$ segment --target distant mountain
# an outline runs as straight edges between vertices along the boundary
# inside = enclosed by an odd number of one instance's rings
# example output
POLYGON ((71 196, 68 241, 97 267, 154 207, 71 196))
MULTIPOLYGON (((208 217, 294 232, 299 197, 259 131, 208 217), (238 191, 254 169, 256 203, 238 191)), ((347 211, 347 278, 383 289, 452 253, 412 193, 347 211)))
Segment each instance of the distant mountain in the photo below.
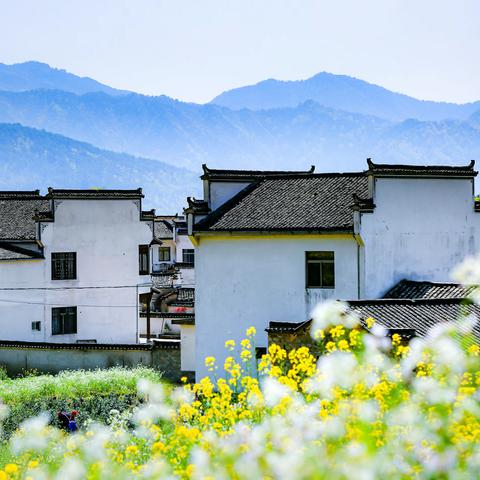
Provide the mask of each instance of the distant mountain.
POLYGON ((255 110, 289 107, 294 107, 308 100, 312 100, 322 105, 330 108, 376 116, 395 121, 400 121, 411 118, 421 120, 466 119, 474 112, 480 109, 480 101, 461 105, 443 102, 423 101, 401 94, 390 91, 384 88, 358 79, 343 75, 338 75, 322 72, 306 80, 288 81, 282 81, 271 79, 260 82, 254 85, 237 88, 225 92, 214 98, 211 103, 236 110, 244 108, 255 110))
POLYGON ((44 63, 33 61, 9 65, 0 63, 0 90, 13 91, 24 91, 38 89, 52 89, 61 90, 78 94, 83 94, 93 92, 102 92, 111 95, 122 95, 129 92, 115 89, 100 83, 88 77, 81 77, 70 73, 64 70, 53 68, 44 63))
POLYGON ((156 208, 158 213, 181 213, 186 203, 186 195, 201 195, 198 174, 160 162, 107 151, 58 135, 13 124, 0 124, 0 190, 27 189, 39 188, 44 193, 49 186, 60 188, 135 188, 142 187, 145 195, 144 208, 156 208))
POLYGON ((326 108, 311 100, 294 107, 255 111, 246 109, 235 111, 212 104, 202 105, 181 102, 165 97, 151 97, 134 94, 113 97, 102 93, 93 93, 80 96, 65 92, 38 90, 27 92, 0 92, 0 122, 19 123, 57 133, 107 149, 159 160, 197 172, 203 162, 215 167, 238 168, 305 168, 314 163, 322 171, 357 170, 365 168, 365 158, 371 156, 379 162, 434 164, 445 163, 462 164, 473 158, 480 159, 480 130, 475 124, 457 120, 426 122, 415 120, 395 122, 373 116, 326 108))

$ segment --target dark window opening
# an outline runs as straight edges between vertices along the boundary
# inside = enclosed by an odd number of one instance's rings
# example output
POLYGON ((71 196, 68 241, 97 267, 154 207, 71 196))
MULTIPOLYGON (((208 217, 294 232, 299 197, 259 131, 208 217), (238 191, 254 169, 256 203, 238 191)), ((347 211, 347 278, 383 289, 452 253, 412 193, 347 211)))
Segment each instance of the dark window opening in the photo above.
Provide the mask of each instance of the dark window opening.
POLYGON ((194 249, 183 249, 182 253, 183 257, 183 263, 195 264, 194 263, 194 249))
POLYGON ((56 307, 52 309, 52 335, 71 334, 77 334, 77 307, 56 307))
POLYGON ((69 280, 77 278, 76 259, 76 252, 57 252, 51 254, 51 266, 52 280, 69 280))
POLYGON ((159 261, 170 261, 170 248, 168 247, 160 247, 159 250, 159 261))
POLYGON ((335 288, 334 252, 322 251, 316 252, 306 252, 306 288, 335 288))
POLYGON ((41 322, 39 321, 34 321, 31 323, 32 329, 32 331, 41 331, 41 322))
POLYGON ((139 275, 148 275, 150 272, 149 263, 149 246, 147 245, 139 245, 139 275))

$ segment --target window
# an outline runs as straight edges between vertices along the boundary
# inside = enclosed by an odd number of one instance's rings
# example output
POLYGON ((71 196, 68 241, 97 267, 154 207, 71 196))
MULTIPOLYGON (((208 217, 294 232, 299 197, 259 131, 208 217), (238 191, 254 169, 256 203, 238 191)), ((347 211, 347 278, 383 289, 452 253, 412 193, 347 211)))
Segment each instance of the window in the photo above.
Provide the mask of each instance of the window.
POLYGON ((147 245, 139 245, 139 275, 147 275, 150 273, 149 264, 149 246, 147 245))
POLYGON ((194 263, 194 249, 183 249, 182 253, 183 257, 183 263, 195 264, 194 263))
POLYGON ((52 280, 63 280, 76 279, 76 252, 61 252, 59 253, 52 253, 51 258, 52 280))
POLYGON ((34 321, 31 323, 32 329, 32 331, 41 331, 41 322, 39 321, 34 321))
POLYGON ((71 334, 77 334, 77 307, 57 307, 52 309, 52 335, 71 334))
POLYGON ((168 247, 160 247, 159 250, 159 261, 170 261, 170 248, 168 247))
POLYGON ((316 252, 306 252, 306 288, 335 288, 335 282, 334 257, 334 252, 320 251, 316 252))

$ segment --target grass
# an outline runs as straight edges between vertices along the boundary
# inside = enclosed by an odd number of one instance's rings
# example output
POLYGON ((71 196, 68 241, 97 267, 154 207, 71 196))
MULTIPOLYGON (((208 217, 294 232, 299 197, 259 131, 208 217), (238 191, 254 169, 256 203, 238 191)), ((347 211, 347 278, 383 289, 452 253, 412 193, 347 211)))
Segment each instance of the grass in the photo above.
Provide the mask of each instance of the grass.
POLYGON ((5 378, 0 379, 0 399, 8 408, 8 414, 3 423, 4 439, 16 430, 23 420, 37 415, 46 411, 54 421, 58 411, 75 409, 80 410, 79 423, 89 419, 102 422, 107 420, 112 409, 122 411, 134 409, 141 401, 137 394, 137 384, 140 378, 145 378, 153 382, 161 382, 161 373, 150 368, 140 367, 131 369, 117 367, 109 369, 90 371, 65 371, 55 375, 40 375, 14 379, 5 378))

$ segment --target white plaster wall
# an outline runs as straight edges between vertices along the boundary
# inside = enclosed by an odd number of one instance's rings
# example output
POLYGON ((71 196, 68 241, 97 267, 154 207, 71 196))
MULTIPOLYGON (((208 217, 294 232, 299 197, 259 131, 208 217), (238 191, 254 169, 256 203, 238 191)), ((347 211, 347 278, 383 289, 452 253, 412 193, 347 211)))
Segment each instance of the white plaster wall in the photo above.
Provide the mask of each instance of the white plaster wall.
POLYGON ((195 325, 181 325, 181 371, 195 371, 195 325))
POLYGON ((244 336, 246 328, 253 325, 257 330, 257 346, 267 346, 267 335, 265 331, 270 321, 281 321, 300 322, 310 317, 311 311, 317 303, 328 298, 357 299, 357 244, 352 237, 339 237, 315 235, 309 236, 292 235, 288 236, 242 237, 202 237, 196 251, 196 274, 197 278, 195 311, 196 323, 196 365, 197 379, 205 375, 204 358, 210 355, 214 355, 222 366, 225 355, 224 341, 233 337, 238 343, 244 336), (305 251, 335 251, 336 289, 305 289, 305 251))
MULTIPOLYGON (((43 328, 45 312, 45 293, 41 290, 34 291, 30 290, 0 290, 0 340, 43 341, 43 328), (31 325, 33 321, 42 321, 42 332, 32 332, 31 325)), ((42 285, 44 272, 44 260, 27 260, 23 261, 0 261, 0 288, 29 288, 42 285)))
MULTIPOLYGON (((14 285, 53 288, 57 289, 29 292, 10 292, 8 298, 39 302, 44 306, 0 303, 0 338, 16 340, 58 342, 74 342, 78 340, 96 340, 100 343, 137 343, 137 293, 149 292, 149 287, 136 287, 136 285, 150 282, 150 276, 138 276, 138 244, 149 244, 152 238, 152 231, 147 223, 139 220, 139 206, 131 200, 56 200, 55 222, 45 224, 41 237, 44 247, 45 260, 6 263, 0 261, 0 283, 7 286, 14 285), (77 306, 77 335, 52 335, 51 309, 55 306, 77 306), (51 252, 77 252, 77 280, 51 280, 51 252), (42 335, 31 331, 32 320, 42 320, 42 335), (127 288, 77 288, 82 287, 119 287, 127 288)), ((0 297, 5 297, 6 291, 0 297)))
POLYGON ((231 198, 242 190, 252 182, 210 182, 210 202, 209 206, 213 211, 222 205, 231 198))
POLYGON ((480 215, 474 212, 473 193, 473 180, 463 179, 377 178, 375 184, 375 193, 374 200, 376 207, 373 213, 361 215, 361 235, 365 243, 365 298, 377 298, 397 282, 404 278, 416 280, 451 281, 451 270, 467 256, 478 251, 478 238, 480 223, 480 215))
POLYGON ((194 247, 188 236, 189 235, 177 235, 176 240, 176 261, 179 262, 183 262, 183 249, 194 249, 194 247))

